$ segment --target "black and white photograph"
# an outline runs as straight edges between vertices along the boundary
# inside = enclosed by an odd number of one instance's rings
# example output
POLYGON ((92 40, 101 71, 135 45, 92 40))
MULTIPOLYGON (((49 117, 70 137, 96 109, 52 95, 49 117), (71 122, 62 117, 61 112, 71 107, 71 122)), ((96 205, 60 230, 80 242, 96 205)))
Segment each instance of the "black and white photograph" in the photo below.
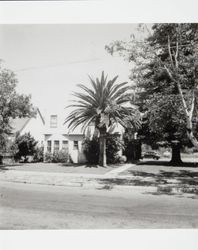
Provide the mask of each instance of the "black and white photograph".
POLYGON ((55 230, 142 229, 198 229, 198 22, 138 22, 133 22, 41 23, 0 23, 0 230, 55 230))

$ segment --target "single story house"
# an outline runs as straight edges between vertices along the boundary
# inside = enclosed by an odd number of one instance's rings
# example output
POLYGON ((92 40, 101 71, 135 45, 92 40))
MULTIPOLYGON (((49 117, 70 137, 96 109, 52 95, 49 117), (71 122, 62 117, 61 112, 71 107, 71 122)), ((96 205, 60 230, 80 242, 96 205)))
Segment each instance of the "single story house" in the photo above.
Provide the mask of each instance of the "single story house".
MULTIPOLYGON (((44 150, 44 156, 47 152, 52 153, 62 150, 68 153, 73 163, 86 163, 86 158, 83 152, 83 148, 82 143, 85 137, 85 134, 82 132, 80 127, 79 127, 72 131, 68 129, 67 125, 64 123, 66 115, 64 109, 58 110, 57 109, 46 111, 42 114, 39 108, 36 108, 36 114, 34 117, 26 118, 18 118, 12 121, 12 127, 13 129, 9 139, 13 140, 17 132, 21 135, 26 133, 30 133, 38 143, 39 146, 43 146, 44 150)), ((117 132, 122 136, 124 129, 121 125, 116 125, 108 132, 113 133, 117 132)), ((94 126, 89 126, 88 130, 87 128, 86 136, 92 137, 95 130, 94 126)), ((122 150, 118 153, 122 156, 122 150)))
POLYGON ((45 111, 44 116, 38 108, 36 108, 36 116, 28 118, 18 118, 13 120, 11 124, 12 128, 12 132, 10 135, 10 140, 13 140, 17 132, 21 135, 26 133, 30 133, 38 143, 38 145, 44 147, 44 156, 46 152, 53 153, 60 150, 64 150, 68 152, 72 161, 75 163, 82 163, 87 161, 83 153, 82 146, 82 142, 84 138, 84 135, 80 129, 76 129, 75 131, 69 131, 66 125, 64 125, 64 118, 65 120, 64 110, 58 111, 45 111))

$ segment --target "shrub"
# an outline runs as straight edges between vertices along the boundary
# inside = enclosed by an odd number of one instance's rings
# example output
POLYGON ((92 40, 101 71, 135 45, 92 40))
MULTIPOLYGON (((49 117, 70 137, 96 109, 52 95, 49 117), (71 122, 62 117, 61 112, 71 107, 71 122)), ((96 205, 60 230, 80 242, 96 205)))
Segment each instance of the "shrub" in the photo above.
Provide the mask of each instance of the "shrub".
MULTIPOLYGON (((119 162, 119 160, 118 151, 123 148, 123 145, 118 135, 117 134, 109 135, 111 134, 107 135, 106 149, 107 159, 107 163, 110 164, 114 163, 119 162)), ((93 137, 92 140, 86 138, 83 143, 83 150, 87 160, 90 164, 98 164, 99 158, 99 138, 97 137, 93 137)))
POLYGON ((46 152, 44 156, 44 161, 48 163, 52 163, 53 159, 53 154, 49 152, 46 152))
POLYGON ((69 156, 68 152, 62 151, 64 150, 59 150, 61 151, 54 152, 53 154, 48 152, 46 153, 45 154, 45 162, 52 163, 64 163, 68 162, 69 156))
POLYGON ((35 152, 33 156, 33 161, 36 162, 43 162, 44 158, 43 160, 44 150, 44 148, 42 147, 36 147, 35 152))
POLYGON ((16 160, 24 159, 24 162, 28 161, 28 156, 33 156, 36 150, 37 141, 29 134, 31 133, 26 133, 23 135, 18 135, 16 136, 14 144, 16 145, 18 150, 17 151, 14 157, 15 157, 16 160))
POLYGON ((51 160, 55 163, 64 163, 68 162, 69 156, 68 152, 66 152, 62 150, 58 151, 53 153, 53 160, 51 160))
POLYGON ((128 163, 129 162, 139 160, 141 157, 141 144, 140 140, 136 139, 133 139, 129 140, 129 139, 125 137, 124 140, 125 149, 124 151, 124 155, 126 155, 128 163))
POLYGON ((122 149, 124 148, 123 144, 118 134, 112 134, 107 137, 107 144, 106 149, 107 157, 107 161, 108 165, 110 162, 110 164, 119 162, 119 157, 118 152, 122 149))
POLYGON ((99 160, 99 141, 97 137, 93 137, 92 140, 88 139, 85 139, 83 143, 83 150, 85 155, 88 162, 88 163, 93 164, 98 164, 99 160))

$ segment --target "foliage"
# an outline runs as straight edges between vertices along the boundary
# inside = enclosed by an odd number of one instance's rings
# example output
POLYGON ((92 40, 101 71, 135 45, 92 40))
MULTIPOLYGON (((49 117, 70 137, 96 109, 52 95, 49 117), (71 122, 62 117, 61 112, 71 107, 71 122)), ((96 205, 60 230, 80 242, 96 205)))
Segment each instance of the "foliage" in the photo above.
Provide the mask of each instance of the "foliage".
POLYGON ((124 137, 124 143, 125 147, 124 150, 124 154, 127 158, 128 163, 129 162, 139 160, 141 157, 141 144, 140 140, 131 140, 131 139, 129 140, 128 138, 124 137))
POLYGON ((15 74, 11 71, 2 67, 1 63, 0 65, 0 144, 1 148, 5 148, 6 147, 7 137, 9 133, 10 133, 12 129, 10 124, 11 120, 15 118, 20 117, 30 116, 34 114, 32 106, 30 102, 30 96, 21 95, 16 92, 16 88, 17 80, 15 74))
MULTIPOLYGON (((116 134, 108 134, 106 143, 107 145, 106 149, 107 159, 107 163, 111 164, 114 163, 119 162, 119 157, 118 153, 122 148, 123 150, 123 145, 118 135, 116 134)), ((84 153, 89 164, 98 164, 99 160, 99 138, 97 137, 93 137, 91 140, 87 138, 84 140, 83 145, 84 153)))
POLYGON ((98 137, 93 137, 91 140, 87 138, 83 141, 83 150, 87 160, 89 164, 98 164, 99 160, 99 141, 98 137))
POLYGON ((68 152, 67 152, 63 150, 58 150, 60 151, 57 151, 53 153, 46 152, 45 155, 45 162, 52 163, 64 163, 68 162, 69 158, 69 156, 68 152))
POLYGON ((109 135, 107 137, 107 145, 106 149, 107 155, 107 163, 111 163, 112 164, 118 162, 119 162, 120 156, 119 158, 118 152, 123 149, 124 149, 124 147, 123 143, 120 138, 120 137, 116 132, 115 134, 109 135))
POLYGON ((68 152, 61 150, 60 151, 54 152, 53 155, 53 162, 56 163, 60 162, 61 163, 66 163, 68 161, 69 157, 69 156, 68 152))
POLYGON ((44 157, 44 147, 42 146, 39 147, 38 145, 35 149, 35 151, 33 155, 33 161, 36 162, 43 162, 44 158, 43 155, 44 157))
POLYGON ((127 93, 129 87, 126 82, 115 84, 116 79, 117 81, 118 75, 111 80, 107 81, 107 76, 105 77, 103 71, 100 81, 97 77, 95 81, 90 77, 92 89, 85 86, 81 84, 77 85, 85 92, 83 93, 76 93, 72 94, 78 99, 72 101, 76 104, 69 105, 69 107, 75 108, 70 114, 66 120, 69 124, 68 126, 74 129, 82 123, 84 129, 91 124, 95 124, 96 128, 100 129, 105 127, 106 129, 110 127, 113 123, 118 123, 126 127, 127 122, 131 124, 132 127, 139 125, 139 121, 136 113, 133 107, 130 104, 128 108, 123 105, 130 102, 130 93, 127 93))
POLYGON ((75 103, 69 106, 69 107, 74 109, 70 114, 66 120, 66 121, 71 129, 74 129, 81 124, 83 129, 86 129, 89 125, 94 124, 96 129, 99 131, 101 143, 100 142, 100 147, 99 164, 104 166, 106 163, 105 151, 106 143, 106 134, 108 130, 115 123, 120 124, 124 127, 130 126, 133 127, 137 127, 140 125, 139 120, 139 113, 130 105, 127 106, 126 104, 130 104, 129 98, 132 94, 128 93, 129 87, 126 82, 115 84, 116 79, 117 81, 118 75, 111 80, 107 81, 107 75, 106 77, 102 71, 101 79, 96 78, 96 81, 90 77, 91 87, 93 88, 89 88, 82 84, 78 85, 83 92, 75 93, 73 94, 77 99, 72 102, 75 103))
POLYGON ((49 152, 46 152, 44 156, 44 161, 48 163, 52 163, 53 161, 53 154, 49 152))
MULTIPOLYGON (((118 41, 113 43, 106 47, 107 51, 112 54, 117 52, 132 64, 131 77, 130 77, 134 84, 133 87, 135 94, 134 102, 139 105, 140 111, 144 114, 142 128, 140 132, 142 138, 154 145, 159 141, 166 141, 171 143, 177 139, 182 145, 189 141, 196 147, 198 147, 198 143, 196 138, 197 134, 197 103, 196 99, 198 84, 198 24, 186 23, 182 24, 172 24, 155 24, 145 37, 138 39, 133 35, 129 42, 118 41)), ((145 25, 142 25, 143 33, 145 33, 145 25)))
POLYGON ((15 143, 17 145, 18 149, 16 155, 15 153, 15 158, 16 160, 20 160, 23 156, 24 160, 24 161, 28 161, 27 156, 33 156, 35 154, 36 150, 36 146, 38 142, 29 134, 31 133, 26 133, 23 135, 19 135, 19 134, 16 136, 15 143))

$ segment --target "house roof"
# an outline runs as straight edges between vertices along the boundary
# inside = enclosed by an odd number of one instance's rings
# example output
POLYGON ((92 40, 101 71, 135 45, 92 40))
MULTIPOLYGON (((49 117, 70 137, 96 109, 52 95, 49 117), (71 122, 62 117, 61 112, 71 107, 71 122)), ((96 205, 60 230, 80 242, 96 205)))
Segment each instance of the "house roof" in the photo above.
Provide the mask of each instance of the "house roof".
POLYGON ((27 124, 30 120, 32 118, 26 117, 24 118, 17 118, 13 120, 12 119, 11 125, 12 129, 12 133, 21 132, 23 129, 27 124))
MULTIPOLYGON (((11 121, 12 133, 21 132, 29 122, 30 121, 32 117, 24 117, 20 118, 16 118, 11 121)), ((43 116, 42 116, 40 111, 37 107, 36 109, 37 115, 38 113, 43 123, 44 125, 45 123, 43 116)))

